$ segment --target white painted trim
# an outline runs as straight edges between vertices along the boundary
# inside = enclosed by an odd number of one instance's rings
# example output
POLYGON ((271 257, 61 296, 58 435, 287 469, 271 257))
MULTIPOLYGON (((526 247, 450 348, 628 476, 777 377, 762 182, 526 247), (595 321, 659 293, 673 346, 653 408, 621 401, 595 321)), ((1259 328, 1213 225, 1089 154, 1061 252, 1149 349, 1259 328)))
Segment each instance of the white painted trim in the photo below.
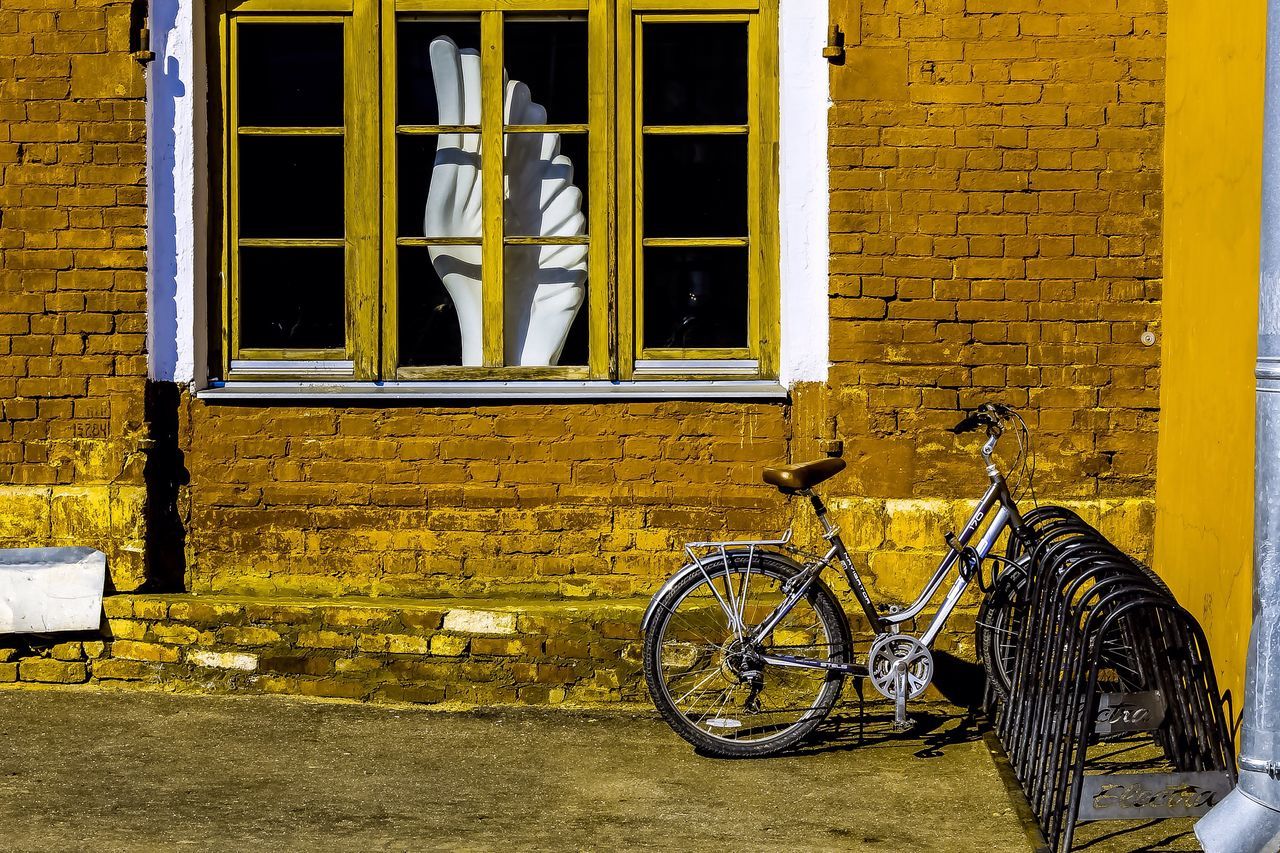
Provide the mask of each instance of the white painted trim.
MULTIPOLYGON (((206 146, 207 83, 204 64, 203 4, 196 0, 152 0, 150 24, 156 58, 148 72, 148 353, 151 378, 203 387, 206 383, 208 319, 207 299, 208 170, 206 146)), ((780 181, 781 385, 788 387, 800 381, 826 381, 829 361, 828 260, 829 256, 828 139, 828 65, 821 55, 827 32, 827 0, 780 0, 780 181)))
POLYGON ((687 400, 737 399, 786 402, 788 390, 772 380, 642 380, 623 382, 596 380, 570 380, 333 382, 315 381, 240 381, 220 383, 196 393, 199 398, 210 402, 239 401, 277 402, 283 400, 424 400, 687 400))
POLYGON ((826 44, 828 21, 828 0, 782 0, 780 7, 780 110, 779 195, 781 318, 780 382, 787 387, 803 381, 825 382, 829 364, 829 204, 828 151, 829 65, 820 53, 826 44))
POLYGON ((148 375, 154 379, 202 386, 206 380, 207 324, 207 194, 206 117, 207 83, 203 58, 203 4, 195 0, 152 0, 149 13, 152 47, 156 55, 147 72, 148 296, 148 375))

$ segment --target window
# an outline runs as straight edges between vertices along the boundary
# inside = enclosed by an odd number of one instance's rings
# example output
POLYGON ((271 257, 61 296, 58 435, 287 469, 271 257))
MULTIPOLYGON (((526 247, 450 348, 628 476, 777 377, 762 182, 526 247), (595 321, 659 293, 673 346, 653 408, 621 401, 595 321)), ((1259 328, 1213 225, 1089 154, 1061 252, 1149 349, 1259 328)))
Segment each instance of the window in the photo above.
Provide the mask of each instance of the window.
POLYGON ((438 380, 767 378, 777 376, 777 0, 242 0, 215 12, 221 112, 213 121, 220 151, 220 372, 225 380, 438 380))

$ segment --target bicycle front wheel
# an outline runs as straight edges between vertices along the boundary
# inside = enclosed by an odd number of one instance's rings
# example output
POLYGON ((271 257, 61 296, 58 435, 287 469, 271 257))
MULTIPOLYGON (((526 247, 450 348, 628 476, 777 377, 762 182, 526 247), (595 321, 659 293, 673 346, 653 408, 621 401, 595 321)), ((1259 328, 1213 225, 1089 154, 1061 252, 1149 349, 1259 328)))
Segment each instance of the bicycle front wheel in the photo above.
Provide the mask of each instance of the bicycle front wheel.
POLYGON ((990 685, 999 701, 1007 699, 1010 694, 1017 653, 1021 644, 1028 602, 1029 583, 1026 571, 1020 567, 1004 571, 980 607, 976 623, 978 652, 990 685))
POLYGON ((818 580, 764 639, 752 644, 748 638, 785 597, 782 586, 795 571, 790 565, 762 553, 734 553, 687 575, 684 581, 660 594, 644 641, 644 671, 652 700, 670 727, 702 752, 721 757, 762 757, 788 748, 806 737, 830 711, 842 691, 843 672, 764 663, 760 655, 776 655, 846 664, 851 653, 842 610, 829 589, 818 580), (740 620, 730 618, 731 611, 742 615, 740 620), (734 629, 739 620, 746 630, 734 629))

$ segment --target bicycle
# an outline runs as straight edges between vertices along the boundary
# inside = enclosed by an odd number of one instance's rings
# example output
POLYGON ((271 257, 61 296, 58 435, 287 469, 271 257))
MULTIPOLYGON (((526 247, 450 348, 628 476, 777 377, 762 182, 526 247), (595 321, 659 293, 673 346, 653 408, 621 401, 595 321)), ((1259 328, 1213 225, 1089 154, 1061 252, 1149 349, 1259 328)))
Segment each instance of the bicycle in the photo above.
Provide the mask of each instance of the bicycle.
POLYGON ((1017 483, 1033 486, 1034 458, 1026 422, 1006 405, 987 403, 969 412, 952 430, 959 434, 985 429, 988 437, 981 450, 990 484, 960 534, 946 533, 947 551, 914 602, 905 607, 875 605, 815 488, 847 467, 839 457, 764 469, 763 479, 789 497, 797 495, 809 499, 829 547, 824 555, 807 555, 792 546, 790 529, 781 539, 687 543, 690 562, 668 579, 653 597, 642 619, 644 672, 650 695, 667 724, 702 752, 721 757, 762 757, 787 749, 807 737, 835 706, 847 676, 867 678, 882 695, 894 702, 896 728, 908 729, 907 702, 922 696, 935 671, 931 647, 975 576, 987 594, 978 621, 978 652, 997 697, 1007 696, 1034 533, 993 456, 1007 425, 1016 424, 1020 451, 1009 471, 1022 470, 1017 483), (851 627, 841 604, 820 575, 837 561, 875 636, 864 664, 854 663, 851 627), (916 637, 915 624, 954 569, 956 576, 924 632, 916 637), (991 553, 1006 528, 1011 534, 1004 557, 991 553), (983 562, 994 562, 990 585, 982 575, 983 562), (987 519, 976 545, 969 545, 987 519))

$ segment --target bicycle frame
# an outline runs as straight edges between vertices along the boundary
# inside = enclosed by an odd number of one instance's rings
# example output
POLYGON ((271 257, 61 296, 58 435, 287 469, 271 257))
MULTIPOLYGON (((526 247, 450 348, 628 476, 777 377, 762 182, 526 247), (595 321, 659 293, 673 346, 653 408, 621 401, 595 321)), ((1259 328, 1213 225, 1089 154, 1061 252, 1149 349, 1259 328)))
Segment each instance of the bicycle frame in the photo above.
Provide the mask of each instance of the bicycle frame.
MULTIPOLYGON (((897 631, 897 626, 917 618, 933 599, 952 569, 959 564, 957 576, 920 639, 923 644, 930 647, 946 623, 981 564, 989 555, 1006 527, 1029 544, 1031 535, 1002 475, 991 460, 996 436, 989 439, 983 451, 990 485, 962 530, 915 601, 899 612, 879 613, 866 589, 840 536, 838 528, 830 522, 821 499, 809 489, 801 493, 812 502, 831 547, 823 557, 811 563, 790 581, 787 596, 751 634, 752 642, 760 642, 780 623, 818 577, 834 560, 838 560, 855 595, 875 635, 897 631), (995 513, 972 552, 967 552, 970 543, 994 509, 995 513), (970 566, 961 561, 961 553, 971 553, 970 566)), ((779 666, 833 670, 862 674, 864 667, 785 655, 765 654, 762 661, 779 666)), ((733 628, 741 636, 746 627, 737 623, 733 628)), ((736 614, 727 611, 732 625, 736 614)))

